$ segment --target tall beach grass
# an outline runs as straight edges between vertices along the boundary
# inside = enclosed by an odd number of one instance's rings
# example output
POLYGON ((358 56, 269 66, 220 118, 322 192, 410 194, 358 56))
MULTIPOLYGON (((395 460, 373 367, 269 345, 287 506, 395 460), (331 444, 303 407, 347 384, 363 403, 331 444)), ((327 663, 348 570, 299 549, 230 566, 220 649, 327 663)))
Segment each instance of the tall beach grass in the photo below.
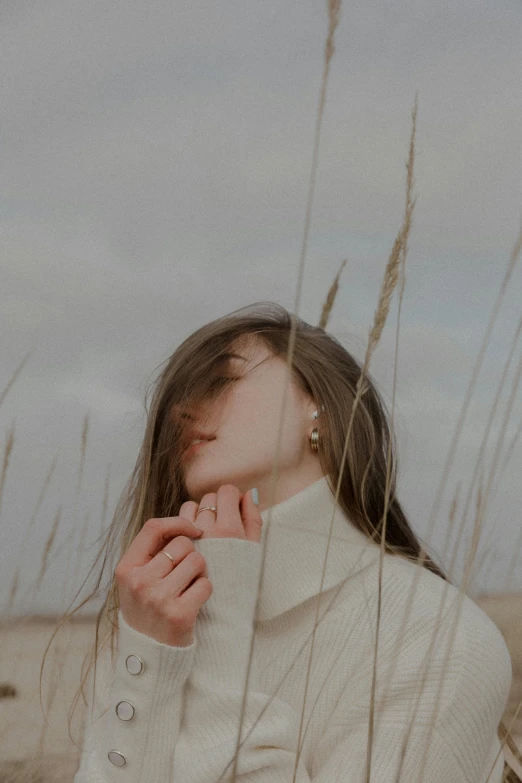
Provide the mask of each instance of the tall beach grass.
MULTIPOLYGON (((450 530, 458 525, 457 537, 451 559, 450 571, 465 530, 471 539, 461 589, 464 595, 488 556, 488 550, 478 559, 478 553, 486 512, 495 492, 495 479, 502 474, 519 442, 522 425, 506 449, 505 439, 522 373, 522 358, 518 363, 491 464, 485 465, 486 447, 510 370, 515 360, 522 324, 522 318, 515 329, 484 433, 458 523, 457 518, 460 505, 458 484, 449 515, 450 530)), ((364 360, 346 440, 341 472, 344 466, 355 408, 365 393, 365 377, 388 320, 393 297, 398 294, 391 415, 391 428, 394 420, 400 339, 400 321, 406 281, 407 252, 416 199, 413 195, 416 129, 419 97, 415 96, 411 134, 407 159, 404 216, 386 263, 374 316, 370 326, 364 360)), ((78 567, 88 531, 91 513, 87 512, 79 528, 74 528, 57 544, 62 523, 61 504, 50 523, 49 535, 41 553, 41 563, 34 580, 26 584, 26 560, 20 551, 2 620, 4 626, 12 616, 16 600, 29 607, 60 553, 67 549, 69 554, 67 572, 64 576, 64 596, 68 595, 69 586, 77 587, 78 567)), ((434 530, 443 496, 454 476, 452 472, 456 451, 492 332, 522 249, 522 225, 516 238, 487 324, 451 442, 429 519, 427 537, 428 543, 434 530)), ((321 132, 330 68, 335 49, 334 41, 341 10, 340 0, 329 0, 323 76, 316 120, 314 143, 302 244, 293 311, 297 317, 299 311, 319 154, 321 132)), ((67 610, 56 625, 45 651, 46 656, 56 636, 46 697, 40 704, 42 711, 41 733, 34 757, 9 771, 9 781, 40 780, 43 760, 53 754, 46 742, 47 723, 45 717, 53 710, 55 694, 64 671, 67 648, 61 645, 57 633, 71 619, 67 610)), ((377 626, 375 639, 366 778, 369 783, 371 774, 371 753, 374 725, 374 700, 376 679, 386 516, 385 507, 379 572, 377 626)), ((17 444, 14 426, 5 433, 0 481, 0 521, 2 510, 2 501, 12 453, 17 444)), ((79 506, 89 434, 89 416, 85 415, 82 428, 75 499, 75 513, 79 506)), ((326 330, 333 310, 342 272, 349 260, 344 259, 323 303, 319 325, 326 330)), ((508 726, 502 722, 499 728, 501 743, 522 763, 512 732, 521 714, 521 701, 513 711, 508 726)), ((35 525, 57 464, 55 454, 43 479, 35 508, 27 526, 27 540, 35 525)), ((232 773, 235 779, 248 682, 253 656, 255 636, 252 643, 232 773)), ((105 539, 110 479, 110 468, 106 475, 100 522, 100 539, 105 539)), ((0 407, 18 380, 28 359, 29 353, 22 360, 0 394, 0 407)), ((507 585, 521 554, 522 533, 513 544, 513 554, 510 570, 506 575, 507 585)), ((305 694, 300 721, 297 755, 294 776, 295 781, 303 731, 305 694)), ((6 682, 0 685, 0 697, 6 701, 15 697, 6 682)), ((310 674, 319 610, 318 605, 308 664, 310 674)), ((32 621, 24 616, 13 619, 21 631, 32 621)), ((291 366, 295 333, 293 329, 287 359, 291 366)), ((516 779, 506 764, 503 778, 510 783, 516 779)), ((323 568, 324 579, 330 542, 329 538, 323 568)), ((99 590, 103 564, 94 590, 99 590)), ((389 500, 390 477, 388 473, 386 495, 389 500)), ((41 660, 40 687, 45 661, 45 657, 41 660)), ((76 601, 87 580, 88 576, 76 593, 76 601)), ((444 554, 446 560, 450 537, 449 533, 444 554)), ((277 447, 277 456, 281 445, 281 427, 277 447)), ((94 572, 99 556, 88 574, 94 572)), ((409 596, 410 606, 414 596, 413 589, 409 596)))

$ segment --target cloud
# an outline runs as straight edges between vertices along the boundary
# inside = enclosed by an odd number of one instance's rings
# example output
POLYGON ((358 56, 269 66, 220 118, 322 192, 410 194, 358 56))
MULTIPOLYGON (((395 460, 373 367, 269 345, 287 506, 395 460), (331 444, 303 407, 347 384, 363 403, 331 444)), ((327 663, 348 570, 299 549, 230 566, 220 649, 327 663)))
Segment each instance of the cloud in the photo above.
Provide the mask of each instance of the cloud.
MULTIPOLYGON (((204 323, 253 301, 274 300, 294 310, 327 27, 326 9, 314 3, 242 2, 191 4, 117 2, 105 7, 55 0, 35 7, 23 1, 3 4, 0 40, 3 124, 1 251, 3 268, 0 328, 6 339, 1 367, 7 379, 29 349, 33 354, 2 407, 3 422, 16 422, 17 439, 2 506, 11 550, 20 542, 52 455, 59 449, 62 461, 37 527, 43 541, 56 509, 75 485, 83 416, 91 414, 90 443, 80 509, 90 509, 96 531, 107 463, 113 459, 113 505, 134 464, 142 436, 144 392, 161 363, 187 335, 204 323)), ((324 298, 343 258, 347 258, 330 328, 362 360, 384 268, 402 220, 408 147, 414 94, 419 93, 414 193, 418 196, 409 248, 400 347, 396 408, 401 492, 416 528, 423 530, 481 341, 518 231, 521 196, 522 109, 517 101, 522 68, 518 54, 522 23, 517 6, 506 4, 501 13, 488 2, 432 4, 411 0, 400 7, 384 3, 342 9, 328 86, 299 311, 304 320, 317 324, 324 298)), ((511 281, 466 422, 451 480, 468 480, 519 313, 521 269, 511 281)), ((511 556, 520 467, 516 452, 489 519, 506 519, 505 554, 511 556)), ((387 406, 391 406, 396 301, 371 368, 387 406)), ((39 597, 44 606, 62 602, 50 583, 39 597)), ((73 510, 64 509, 64 530, 80 523, 73 510)), ((522 413, 517 401, 510 437, 522 413)))

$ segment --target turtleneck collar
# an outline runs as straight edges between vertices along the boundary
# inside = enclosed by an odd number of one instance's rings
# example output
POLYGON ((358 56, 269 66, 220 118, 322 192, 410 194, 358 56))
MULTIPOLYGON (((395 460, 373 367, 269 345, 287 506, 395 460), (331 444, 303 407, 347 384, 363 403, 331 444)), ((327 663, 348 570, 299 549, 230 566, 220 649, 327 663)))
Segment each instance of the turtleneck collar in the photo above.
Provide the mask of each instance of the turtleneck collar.
POLYGON ((270 619, 294 607, 319 593, 330 528, 333 514, 333 525, 328 554, 326 571, 322 590, 326 590, 358 572, 379 558, 380 547, 357 528, 335 500, 335 496, 329 484, 330 476, 323 476, 318 480, 284 501, 260 512, 263 522, 261 546, 266 546, 260 600, 257 618, 261 621, 270 619))

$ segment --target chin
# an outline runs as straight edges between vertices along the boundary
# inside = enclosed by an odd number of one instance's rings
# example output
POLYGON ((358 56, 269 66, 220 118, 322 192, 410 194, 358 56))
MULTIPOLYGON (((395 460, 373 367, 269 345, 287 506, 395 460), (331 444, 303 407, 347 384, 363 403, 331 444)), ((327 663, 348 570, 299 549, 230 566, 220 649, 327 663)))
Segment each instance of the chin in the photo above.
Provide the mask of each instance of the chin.
POLYGON ((210 493, 217 493, 219 487, 226 483, 232 483, 225 479, 222 480, 211 476, 195 475, 191 478, 189 469, 185 478, 185 484, 189 497, 199 503, 204 495, 210 493))
POLYGON ((204 495, 210 493, 217 493, 220 487, 227 484, 231 484, 239 489, 239 493, 244 493, 250 488, 250 484, 244 489, 242 488, 244 483, 229 475, 221 474, 220 476, 212 475, 204 476, 201 471, 199 475, 195 475, 191 478, 189 469, 185 478, 185 484, 189 497, 199 503, 204 495))

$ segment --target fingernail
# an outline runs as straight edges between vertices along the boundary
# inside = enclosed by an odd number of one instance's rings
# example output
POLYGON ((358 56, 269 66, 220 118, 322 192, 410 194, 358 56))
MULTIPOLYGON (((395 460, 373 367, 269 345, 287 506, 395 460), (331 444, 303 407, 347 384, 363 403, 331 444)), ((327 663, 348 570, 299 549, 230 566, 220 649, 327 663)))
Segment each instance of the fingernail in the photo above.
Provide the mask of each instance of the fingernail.
POLYGON ((255 505, 259 505, 259 499, 258 490, 257 488, 253 488, 251 491, 253 501, 255 505))

